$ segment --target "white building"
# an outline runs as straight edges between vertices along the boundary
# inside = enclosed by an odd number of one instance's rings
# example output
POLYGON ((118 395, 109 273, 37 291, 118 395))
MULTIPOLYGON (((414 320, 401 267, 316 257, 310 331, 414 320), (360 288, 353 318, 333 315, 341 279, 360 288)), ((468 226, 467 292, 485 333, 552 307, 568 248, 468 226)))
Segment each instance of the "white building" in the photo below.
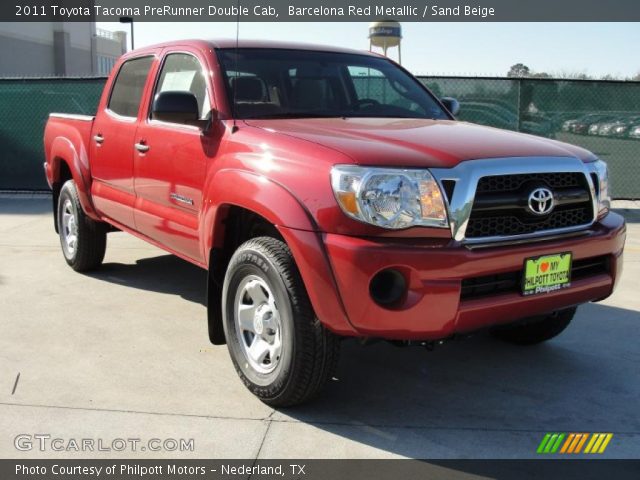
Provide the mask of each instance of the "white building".
POLYGON ((116 61, 121 55, 127 51, 127 33, 123 31, 110 31, 96 28, 95 38, 96 44, 97 74, 105 76, 109 74, 116 61))
POLYGON ((103 76, 108 74, 118 57, 127 51, 127 32, 111 32, 97 29, 94 22, 66 22, 10 23, 0 22, 0 77, 57 76, 103 76))

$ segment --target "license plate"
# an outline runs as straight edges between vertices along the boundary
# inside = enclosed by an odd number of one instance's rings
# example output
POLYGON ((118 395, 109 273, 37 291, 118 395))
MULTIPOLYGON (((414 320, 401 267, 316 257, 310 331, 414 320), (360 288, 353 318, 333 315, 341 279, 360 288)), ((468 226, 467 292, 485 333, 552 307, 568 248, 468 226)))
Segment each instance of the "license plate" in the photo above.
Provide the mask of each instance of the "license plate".
POLYGON ((554 254, 525 259, 524 266, 524 273, 522 283, 522 291, 523 295, 532 295, 552 292, 571 286, 571 272, 572 254, 568 252, 564 253, 554 254))

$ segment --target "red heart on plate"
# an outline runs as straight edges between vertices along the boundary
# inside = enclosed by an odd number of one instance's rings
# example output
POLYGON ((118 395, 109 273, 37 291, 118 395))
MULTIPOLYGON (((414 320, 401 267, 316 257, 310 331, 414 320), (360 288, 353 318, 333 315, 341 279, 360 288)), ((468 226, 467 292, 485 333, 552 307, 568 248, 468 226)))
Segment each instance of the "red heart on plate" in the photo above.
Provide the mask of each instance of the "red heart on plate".
POLYGON ((547 262, 545 262, 540 265, 540 268, 543 273, 547 271, 549 267, 549 263, 547 262))

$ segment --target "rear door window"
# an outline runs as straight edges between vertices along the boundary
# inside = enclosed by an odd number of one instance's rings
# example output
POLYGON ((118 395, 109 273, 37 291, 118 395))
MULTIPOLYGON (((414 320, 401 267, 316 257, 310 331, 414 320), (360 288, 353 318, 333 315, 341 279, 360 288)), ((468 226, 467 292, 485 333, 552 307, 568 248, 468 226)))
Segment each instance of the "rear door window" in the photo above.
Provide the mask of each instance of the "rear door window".
POLYGON ((146 80, 154 58, 151 55, 146 57, 137 58, 126 61, 121 67, 112 89, 108 105, 109 110, 119 115, 126 117, 137 117, 146 80))

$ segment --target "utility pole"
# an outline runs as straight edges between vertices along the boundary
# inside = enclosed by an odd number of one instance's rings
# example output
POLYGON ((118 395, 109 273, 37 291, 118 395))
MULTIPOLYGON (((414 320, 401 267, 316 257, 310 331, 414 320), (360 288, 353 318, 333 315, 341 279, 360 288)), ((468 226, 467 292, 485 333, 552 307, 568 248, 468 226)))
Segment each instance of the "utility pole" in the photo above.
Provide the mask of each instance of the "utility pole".
POLYGON ((134 21, 132 17, 119 17, 119 22, 124 24, 126 23, 130 24, 131 42, 131 50, 135 50, 134 37, 134 21))

